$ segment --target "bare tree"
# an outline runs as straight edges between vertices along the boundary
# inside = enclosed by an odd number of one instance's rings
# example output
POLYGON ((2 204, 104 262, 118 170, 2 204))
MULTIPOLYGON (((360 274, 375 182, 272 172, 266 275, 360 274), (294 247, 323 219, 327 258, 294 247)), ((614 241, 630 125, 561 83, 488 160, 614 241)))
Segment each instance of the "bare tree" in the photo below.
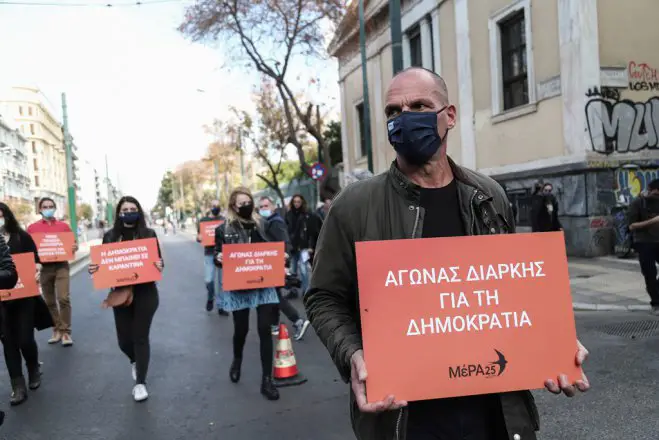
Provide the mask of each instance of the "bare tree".
POLYGON ((322 57, 325 53, 322 25, 327 22, 337 24, 344 12, 344 1, 340 0, 200 0, 187 9, 186 17, 179 30, 194 41, 219 40, 236 43, 241 55, 260 73, 272 79, 279 95, 286 124, 286 143, 296 147, 301 169, 308 171, 304 148, 299 136, 298 123, 314 138, 322 151, 325 164, 328 168, 332 166, 329 148, 324 138, 319 106, 300 99, 292 88, 288 74, 292 59, 296 57, 322 57))

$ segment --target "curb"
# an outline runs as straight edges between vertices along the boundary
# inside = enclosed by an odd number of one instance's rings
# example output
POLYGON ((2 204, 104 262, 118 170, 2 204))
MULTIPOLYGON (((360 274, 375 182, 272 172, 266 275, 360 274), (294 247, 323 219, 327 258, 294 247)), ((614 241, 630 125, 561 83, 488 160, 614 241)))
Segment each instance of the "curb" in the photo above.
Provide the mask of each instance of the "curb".
POLYGON ((650 311, 651 309, 650 305, 621 305, 605 304, 583 303, 573 302, 573 310, 576 311, 627 311, 631 312, 640 311, 650 311))

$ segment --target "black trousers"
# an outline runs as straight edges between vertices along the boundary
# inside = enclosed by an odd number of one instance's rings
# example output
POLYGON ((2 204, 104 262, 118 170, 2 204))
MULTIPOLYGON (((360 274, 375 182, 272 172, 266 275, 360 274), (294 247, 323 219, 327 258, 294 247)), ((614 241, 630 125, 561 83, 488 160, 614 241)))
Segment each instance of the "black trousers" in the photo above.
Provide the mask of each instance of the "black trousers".
POLYGON ((33 298, 26 298, 3 302, 1 306, 2 320, 2 338, 5 361, 11 379, 23 377, 22 360, 24 359, 28 369, 33 369, 38 368, 38 350, 34 335, 35 302, 33 298))
MULTIPOLYGON (((265 304, 257 307, 257 325, 260 342, 260 354, 263 376, 271 376, 273 365, 273 343, 271 333, 271 326, 273 323, 274 308, 275 304, 265 304)), ((238 359, 242 359, 244 346, 249 329, 249 317, 250 309, 244 309, 233 312, 234 331, 233 344, 234 358, 238 359)))
POLYGON ((129 307, 118 307, 113 309, 118 343, 121 350, 131 362, 136 364, 137 384, 145 384, 150 358, 150 342, 149 337, 152 320, 159 305, 159 296, 155 284, 135 286, 133 301, 129 307))
POLYGON ((274 314, 273 312, 274 319, 273 324, 279 324, 279 313, 283 312, 286 317, 294 324, 301 319, 300 314, 287 298, 283 297, 281 292, 281 288, 276 288, 277 293, 279 300, 279 304, 273 304, 274 314))
POLYGON ((659 243, 635 243, 634 247, 638 253, 639 261, 642 274, 645 280, 646 290, 650 297, 651 301, 651 306, 655 307, 659 307, 659 283, 656 264, 659 263, 659 243))

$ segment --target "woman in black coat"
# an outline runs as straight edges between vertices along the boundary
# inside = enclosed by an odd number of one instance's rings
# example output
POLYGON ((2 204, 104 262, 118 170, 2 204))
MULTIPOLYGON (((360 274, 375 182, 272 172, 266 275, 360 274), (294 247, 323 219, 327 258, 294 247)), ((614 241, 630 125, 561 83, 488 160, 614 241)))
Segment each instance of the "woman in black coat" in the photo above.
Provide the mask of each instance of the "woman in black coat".
MULTIPOLYGON (((39 366, 38 349, 34 334, 35 322, 35 308, 38 297, 30 297, 0 302, 0 312, 2 316, 2 339, 5 361, 11 381, 12 393, 10 400, 10 405, 19 405, 27 399, 27 389, 36 390, 41 384, 41 374, 39 366), (22 365, 24 359, 26 364, 28 373, 28 385, 26 386, 22 365)), ((31 236, 20 227, 10 208, 5 203, 0 203, 0 234, 7 243, 11 254, 33 253, 37 264, 37 280, 39 275, 39 266, 37 248, 31 236)))

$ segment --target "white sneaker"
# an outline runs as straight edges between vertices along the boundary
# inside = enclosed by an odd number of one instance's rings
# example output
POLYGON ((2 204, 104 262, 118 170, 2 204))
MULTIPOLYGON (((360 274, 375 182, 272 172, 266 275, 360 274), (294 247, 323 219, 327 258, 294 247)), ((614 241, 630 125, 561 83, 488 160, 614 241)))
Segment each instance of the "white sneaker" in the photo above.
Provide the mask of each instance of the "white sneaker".
POLYGON ((149 398, 148 393, 145 385, 143 384, 138 384, 133 387, 132 393, 133 397, 136 402, 140 402, 145 400, 149 398))
POLYGON ((131 364, 132 376, 133 381, 136 381, 137 377, 136 369, 136 365, 137 364, 133 363, 131 364))

